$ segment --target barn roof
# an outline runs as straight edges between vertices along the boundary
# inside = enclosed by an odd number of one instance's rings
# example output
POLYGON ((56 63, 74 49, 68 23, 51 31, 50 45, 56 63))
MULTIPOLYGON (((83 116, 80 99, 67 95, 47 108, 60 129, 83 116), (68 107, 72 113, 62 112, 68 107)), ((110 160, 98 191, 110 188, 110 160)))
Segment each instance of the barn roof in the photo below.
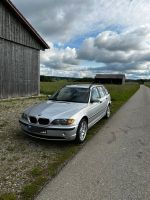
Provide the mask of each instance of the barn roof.
POLYGON ((96 74, 95 78, 100 78, 105 79, 109 78, 114 79, 121 79, 125 78, 125 75, 123 74, 96 74))
POLYGON ((43 49, 47 49, 51 48, 49 46, 42 38, 38 33, 26 19, 21 13, 14 5, 10 0, 2 0, 2 1, 5 5, 6 6, 11 10, 11 13, 12 11, 15 16, 16 14, 16 16, 21 22, 35 38, 38 42, 43 48, 43 49))

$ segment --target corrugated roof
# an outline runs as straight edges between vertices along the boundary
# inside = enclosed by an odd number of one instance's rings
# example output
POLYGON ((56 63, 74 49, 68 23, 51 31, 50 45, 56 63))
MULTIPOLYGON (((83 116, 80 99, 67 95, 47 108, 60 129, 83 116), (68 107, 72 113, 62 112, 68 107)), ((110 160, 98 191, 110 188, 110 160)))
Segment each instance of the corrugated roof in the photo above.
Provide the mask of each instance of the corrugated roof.
POLYGON ((43 48, 43 49, 47 49, 51 48, 49 46, 42 38, 38 33, 26 19, 21 13, 14 5, 10 0, 2 0, 3 3, 17 16, 15 17, 18 17, 24 25, 36 39, 41 45, 43 48))
POLYGON ((106 78, 110 78, 114 79, 119 78, 120 79, 125 78, 125 75, 123 74, 96 74, 95 78, 101 78, 105 79, 106 78))

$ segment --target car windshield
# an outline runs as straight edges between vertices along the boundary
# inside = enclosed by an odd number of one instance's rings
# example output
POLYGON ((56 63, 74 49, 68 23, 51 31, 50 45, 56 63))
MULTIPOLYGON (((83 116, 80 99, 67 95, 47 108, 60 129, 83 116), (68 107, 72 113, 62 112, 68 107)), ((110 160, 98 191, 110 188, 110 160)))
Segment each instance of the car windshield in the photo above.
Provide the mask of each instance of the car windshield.
POLYGON ((84 88, 70 87, 64 87, 51 97, 50 100, 61 101, 73 102, 82 103, 88 103, 89 97, 89 90, 88 88, 84 88))

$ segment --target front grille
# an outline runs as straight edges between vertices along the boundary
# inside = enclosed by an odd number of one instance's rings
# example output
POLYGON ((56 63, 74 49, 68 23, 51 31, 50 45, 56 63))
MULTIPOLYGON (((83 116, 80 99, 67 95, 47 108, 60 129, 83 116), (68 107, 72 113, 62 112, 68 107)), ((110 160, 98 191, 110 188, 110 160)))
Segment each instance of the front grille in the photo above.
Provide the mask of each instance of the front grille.
POLYGON ((36 124, 37 122, 37 118, 35 117, 30 116, 29 118, 31 123, 32 123, 36 124))
POLYGON ((48 125, 50 121, 48 120, 50 119, 43 118, 39 118, 38 120, 39 124, 44 125, 48 125))

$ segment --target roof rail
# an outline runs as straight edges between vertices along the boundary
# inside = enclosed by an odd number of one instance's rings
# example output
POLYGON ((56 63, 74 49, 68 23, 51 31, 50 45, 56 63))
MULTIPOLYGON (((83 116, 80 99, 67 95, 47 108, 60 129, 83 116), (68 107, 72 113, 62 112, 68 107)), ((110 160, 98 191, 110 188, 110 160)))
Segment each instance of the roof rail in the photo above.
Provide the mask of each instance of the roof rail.
POLYGON ((93 86, 94 83, 95 85, 95 81, 94 81, 90 84, 89 89, 93 86))

